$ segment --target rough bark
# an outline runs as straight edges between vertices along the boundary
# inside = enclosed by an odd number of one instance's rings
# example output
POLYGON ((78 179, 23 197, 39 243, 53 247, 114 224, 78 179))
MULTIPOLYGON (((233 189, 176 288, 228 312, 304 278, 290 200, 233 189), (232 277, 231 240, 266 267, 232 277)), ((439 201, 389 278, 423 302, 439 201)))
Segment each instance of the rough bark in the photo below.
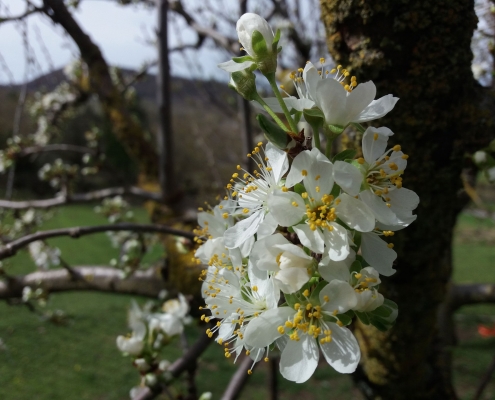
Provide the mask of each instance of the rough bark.
POLYGON ((437 311, 446 294, 452 267, 451 255, 452 231, 460 208, 456 198, 462 187, 460 176, 465 152, 481 147, 487 140, 487 131, 491 129, 492 118, 486 105, 494 103, 475 82, 470 69, 471 59, 470 40, 477 21, 472 0, 431 1, 395 0, 321 0, 322 14, 327 31, 328 47, 337 64, 341 64, 361 81, 374 80, 378 90, 377 97, 390 93, 400 98, 394 110, 373 126, 388 126, 396 133, 390 144, 401 144, 403 151, 410 155, 403 185, 417 192, 422 200, 417 210, 418 220, 393 238, 399 256, 396 263, 397 273, 389 279, 385 278, 381 287, 385 295, 399 304, 399 316, 396 326, 388 332, 381 333, 370 327, 357 324, 355 332, 362 347, 362 364, 355 380, 369 399, 456 399, 451 382, 448 361, 438 337, 437 311))

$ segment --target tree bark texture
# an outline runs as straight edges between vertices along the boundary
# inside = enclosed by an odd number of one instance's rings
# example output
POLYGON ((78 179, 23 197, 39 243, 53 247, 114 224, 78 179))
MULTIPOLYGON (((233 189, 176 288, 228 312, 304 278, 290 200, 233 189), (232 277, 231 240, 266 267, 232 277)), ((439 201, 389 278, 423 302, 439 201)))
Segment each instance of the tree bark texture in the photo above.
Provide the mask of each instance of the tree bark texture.
POLYGON ((456 399, 451 382, 449 362, 438 336, 437 310, 445 298, 452 270, 452 233, 460 207, 457 199, 462 187, 460 176, 465 154, 484 146, 493 124, 489 108, 494 101, 474 80, 470 69, 472 57, 470 43, 477 21, 472 0, 429 1, 409 0, 321 0, 322 17, 326 28, 328 48, 335 61, 356 76, 358 82, 373 80, 377 87, 377 98, 390 93, 400 98, 394 110, 373 126, 386 126, 396 133, 389 142, 390 146, 400 144, 404 152, 410 155, 403 186, 418 192, 421 201, 417 211, 417 221, 403 231, 397 232, 393 239, 398 256, 395 276, 384 278, 381 288, 385 296, 399 303, 399 315, 396 325, 392 330, 382 333, 371 327, 357 324, 355 330, 362 349, 362 364, 355 378, 366 397, 372 399, 456 399))

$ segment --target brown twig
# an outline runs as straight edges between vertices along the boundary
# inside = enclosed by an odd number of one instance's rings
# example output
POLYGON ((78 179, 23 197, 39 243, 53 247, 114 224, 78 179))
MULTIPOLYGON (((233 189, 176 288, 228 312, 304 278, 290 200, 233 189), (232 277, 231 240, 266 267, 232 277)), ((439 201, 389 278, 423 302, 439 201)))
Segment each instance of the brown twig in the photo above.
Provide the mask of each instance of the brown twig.
POLYGON ((0 260, 14 255, 20 249, 35 241, 48 239, 53 237, 68 236, 75 238, 96 233, 110 231, 152 232, 169 234, 192 239, 196 236, 191 232, 175 229, 164 225, 152 224, 120 223, 119 224, 79 227, 75 227, 42 231, 31 234, 12 241, 0 248, 0 260))
POLYGON ((46 152, 58 151, 62 152, 66 151, 71 152, 85 153, 89 153, 93 154, 96 153, 95 149, 83 146, 79 146, 70 144, 50 144, 42 146, 35 146, 27 147, 23 149, 18 153, 17 152, 17 157, 22 157, 34 154, 46 152))
POLYGON ((159 193, 149 192, 136 187, 117 187, 113 188, 107 188, 85 193, 75 194, 69 194, 65 196, 59 196, 54 198, 39 200, 13 201, 0 200, 0 207, 3 208, 21 210, 31 208, 47 208, 72 203, 80 203, 91 202, 118 195, 128 195, 147 200, 153 200, 158 201, 162 198, 159 193))

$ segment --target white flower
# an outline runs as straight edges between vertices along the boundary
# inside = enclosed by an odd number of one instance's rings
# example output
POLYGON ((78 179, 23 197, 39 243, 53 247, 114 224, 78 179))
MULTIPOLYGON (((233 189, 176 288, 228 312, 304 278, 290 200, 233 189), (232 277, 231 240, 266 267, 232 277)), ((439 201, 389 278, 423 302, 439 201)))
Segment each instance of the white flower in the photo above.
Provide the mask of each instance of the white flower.
POLYGON ((347 230, 336 222, 337 216, 351 228, 361 231, 371 231, 374 227, 375 221, 371 211, 367 208, 365 204, 345 194, 336 199, 330 194, 334 184, 332 176, 333 165, 318 149, 314 148, 310 151, 303 151, 295 158, 285 183, 288 188, 302 181, 306 192, 300 194, 293 192, 276 191, 268 202, 273 217, 279 225, 293 228, 302 244, 318 254, 328 254, 331 259, 337 261, 347 258, 349 251, 349 240, 347 230))
POLYGON ((226 230, 224 235, 226 248, 232 249, 240 247, 257 233, 258 239, 271 235, 277 228, 277 224, 269 212, 268 201, 275 190, 283 187, 282 178, 287 171, 289 166, 286 152, 269 143, 265 146, 265 158, 260 155, 260 142, 252 153, 252 155, 262 172, 255 172, 253 176, 246 171, 242 177, 237 173, 233 174, 232 182, 227 186, 232 192, 232 197, 237 196, 239 208, 233 216, 248 216, 241 220, 232 227, 226 230))
POLYGON ((492 168, 488 168, 486 171, 488 179, 491 182, 495 182, 495 167, 490 167, 492 168))
POLYGON ((126 337, 121 335, 118 336, 116 342, 117 346, 121 352, 127 353, 132 356, 139 356, 144 348, 144 338, 146 334, 146 326, 142 322, 138 324, 135 324, 135 328, 130 337, 126 337))
POLYGON ((487 158, 487 153, 484 151, 478 151, 474 153, 473 158, 476 164, 482 164, 486 162, 487 158))
POLYGON ((250 255, 249 264, 249 268, 256 268, 263 271, 270 271, 274 272, 273 277, 278 287, 285 293, 292 293, 298 290, 310 279, 311 268, 315 260, 306 254, 303 249, 291 243, 280 234, 275 234, 256 242, 250 255))
POLYGON ((355 258, 355 254, 351 254, 349 258, 343 261, 335 262, 327 258, 322 260, 319 266, 319 271, 322 277, 330 283, 322 289, 319 295, 323 310, 336 316, 349 310, 353 310, 363 312, 372 311, 383 304, 384 298, 374 287, 381 282, 377 271, 371 267, 364 268, 358 273, 351 274, 349 268, 355 258))
POLYGON ((42 241, 36 241, 29 244, 28 249, 31 257, 35 263, 38 268, 44 270, 48 269, 51 265, 56 266, 60 264, 60 257, 61 253, 60 249, 51 247, 47 245, 42 241))
POLYGON ((323 317, 320 305, 311 303, 307 297, 303 295, 300 302, 295 304, 295 309, 291 307, 281 307, 267 311, 250 322, 244 334, 246 344, 258 348, 263 348, 268 346, 276 340, 283 347, 280 362, 280 372, 286 379, 299 383, 307 381, 312 375, 318 365, 320 348, 326 360, 333 368, 342 373, 352 373, 356 368, 360 358, 360 352, 358 344, 354 336, 347 328, 341 327, 335 323, 326 321, 323 317))
POLYGON ((191 319, 188 315, 189 311, 189 304, 183 295, 179 293, 178 299, 172 299, 165 302, 162 308, 164 312, 151 314, 149 317, 150 323, 149 322, 150 332, 159 329, 169 337, 183 333, 184 325, 190 323, 191 319))

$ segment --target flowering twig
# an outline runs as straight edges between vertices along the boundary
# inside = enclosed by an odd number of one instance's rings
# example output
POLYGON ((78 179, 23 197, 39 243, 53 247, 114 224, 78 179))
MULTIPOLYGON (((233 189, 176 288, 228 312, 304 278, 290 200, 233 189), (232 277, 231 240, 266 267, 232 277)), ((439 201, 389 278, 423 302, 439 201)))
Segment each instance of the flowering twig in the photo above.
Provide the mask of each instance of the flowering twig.
POLYGON ((148 200, 153 200, 157 201, 162 198, 159 193, 156 193, 143 190, 137 187, 117 187, 113 188, 107 188, 85 193, 74 194, 70 194, 66 196, 60 196, 53 198, 40 200, 14 201, 0 200, 0 208, 16 209, 19 210, 31 208, 47 208, 72 203, 81 203, 90 202, 103 199, 109 197, 120 195, 129 195, 148 200))
POLYGON ((0 260, 14 255, 19 249, 24 247, 30 243, 39 240, 44 240, 50 238, 62 236, 69 236, 73 238, 78 238, 82 236, 101 232, 112 231, 156 232, 161 233, 170 234, 187 238, 192 239, 196 236, 191 232, 175 229, 164 225, 152 224, 118 223, 120 224, 79 227, 74 227, 62 229, 57 229, 37 232, 12 241, 0 248, 0 260))

